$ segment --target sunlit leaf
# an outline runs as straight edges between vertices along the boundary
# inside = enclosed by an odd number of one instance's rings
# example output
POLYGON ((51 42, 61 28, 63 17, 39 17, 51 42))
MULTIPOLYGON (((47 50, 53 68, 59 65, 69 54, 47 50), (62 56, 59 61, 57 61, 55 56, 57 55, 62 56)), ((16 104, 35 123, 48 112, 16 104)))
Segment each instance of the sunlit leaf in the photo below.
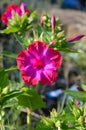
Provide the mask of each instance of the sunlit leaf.
POLYGON ((7 71, 11 71, 19 69, 16 67, 18 66, 13 66, 4 70, 7 71))
POLYGON ((2 107, 6 102, 7 101, 22 94, 22 91, 16 90, 13 91, 8 93, 4 95, 2 95, 1 100, 2 107))

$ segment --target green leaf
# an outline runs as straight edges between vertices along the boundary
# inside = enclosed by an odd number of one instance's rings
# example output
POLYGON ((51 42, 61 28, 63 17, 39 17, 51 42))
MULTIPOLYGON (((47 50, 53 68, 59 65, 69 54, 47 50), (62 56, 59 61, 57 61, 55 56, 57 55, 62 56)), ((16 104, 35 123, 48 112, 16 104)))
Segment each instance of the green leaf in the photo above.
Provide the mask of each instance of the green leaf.
POLYGON ((0 55, 6 56, 12 58, 16 58, 18 56, 16 54, 6 51, 2 51, 4 52, 0 52, 0 55))
POLYGON ((67 42, 66 45, 66 47, 71 47, 75 45, 77 43, 71 43, 67 42))
POLYGON ((29 24, 28 26, 27 24, 26 30, 30 30, 32 27, 33 26, 29 24))
POLYGON ((7 101, 22 94, 22 91, 16 90, 11 92, 10 92, 4 95, 2 95, 1 99, 1 103, 3 107, 6 102, 7 101))
POLYGON ((42 121, 45 125, 50 127, 54 126, 54 123, 51 117, 48 117, 42 116, 42 121))
POLYGON ((37 12, 35 11, 33 11, 28 18, 28 22, 31 23, 36 19, 34 18, 38 18, 36 16, 37 12))
POLYGON ((8 75, 6 71, 5 73, 5 70, 2 68, 0 68, 0 88, 2 92, 2 89, 6 87, 9 83, 8 75))
POLYGON ((60 115, 56 118, 59 120, 63 120, 62 121, 66 122, 70 121, 71 122, 75 120, 75 118, 73 114, 71 113, 67 113, 69 112, 65 113, 65 115, 60 115))
POLYGON ((74 53, 78 53, 78 51, 76 50, 71 49, 67 48, 59 48, 57 47, 58 50, 61 51, 74 53))
POLYGON ((22 26, 23 26, 27 23, 28 19, 27 15, 25 14, 26 15, 22 15, 21 20, 22 21, 20 21, 22 26))
POLYGON ((17 66, 13 66, 4 70, 7 71, 5 72, 10 71, 17 70, 18 69, 17 66))
POLYGON ((45 125, 45 124, 41 122, 39 123, 38 124, 35 130, 52 130, 54 129, 50 127, 45 125))
POLYGON ((81 101, 86 102, 86 92, 75 91, 69 90, 65 90, 64 92, 69 95, 75 98, 76 99, 80 100, 81 101))
POLYGON ((86 84, 82 84, 82 87, 85 92, 86 90, 86 84))
POLYGON ((27 47, 29 43, 27 42, 29 42, 27 37, 21 36, 15 34, 15 37, 18 42, 22 45, 24 45, 24 47, 27 47))
POLYGON ((10 34, 8 33, 18 32, 19 30, 19 28, 17 27, 9 27, 5 29, 4 28, 3 33, 10 34))
POLYGON ((29 108, 34 110, 35 109, 42 108, 40 107, 45 107, 45 104, 42 99, 35 90, 30 89, 26 88, 25 89, 21 95, 19 96, 18 97, 18 101, 19 105, 25 107, 29 107, 29 108))
POLYGON ((4 105, 3 104, 3 109, 6 108, 12 107, 13 106, 17 106, 18 105, 18 101, 16 99, 12 98, 12 99, 6 101, 4 105))
POLYGON ((37 11, 33 11, 30 15, 30 17, 35 18, 37 14, 37 11))

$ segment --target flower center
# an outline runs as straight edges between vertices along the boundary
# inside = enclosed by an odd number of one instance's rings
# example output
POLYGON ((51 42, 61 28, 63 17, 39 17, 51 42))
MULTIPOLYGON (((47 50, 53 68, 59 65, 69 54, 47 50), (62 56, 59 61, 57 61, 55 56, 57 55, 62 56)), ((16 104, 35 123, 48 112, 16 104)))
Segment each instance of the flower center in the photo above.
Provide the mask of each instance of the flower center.
POLYGON ((39 68, 37 69, 42 69, 40 68, 44 67, 44 63, 43 59, 36 59, 34 63, 34 67, 39 68))

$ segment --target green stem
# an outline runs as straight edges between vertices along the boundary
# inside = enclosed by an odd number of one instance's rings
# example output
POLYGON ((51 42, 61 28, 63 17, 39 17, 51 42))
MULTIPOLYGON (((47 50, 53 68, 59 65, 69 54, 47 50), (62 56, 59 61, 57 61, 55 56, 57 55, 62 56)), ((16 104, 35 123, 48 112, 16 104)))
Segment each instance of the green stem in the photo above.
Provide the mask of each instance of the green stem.
POLYGON ((61 113, 64 107, 65 102, 66 98, 66 94, 64 94, 64 95, 61 106, 60 110, 60 114, 61 113))
POLYGON ((24 46, 23 46, 21 41, 19 40, 17 36, 19 34, 15 34, 14 32, 14 36, 15 38, 21 46, 23 50, 24 48, 24 46))
POLYGON ((36 88, 37 94, 39 90, 40 83, 38 83, 35 88, 36 88))
POLYGON ((1 109, 0 110, 0 130, 5 130, 4 124, 3 113, 1 109))
MULTIPOLYGON (((31 111, 27 111, 27 122, 28 130, 31 130, 31 111)), ((28 110, 29 110, 29 109, 28 108, 28 110)))

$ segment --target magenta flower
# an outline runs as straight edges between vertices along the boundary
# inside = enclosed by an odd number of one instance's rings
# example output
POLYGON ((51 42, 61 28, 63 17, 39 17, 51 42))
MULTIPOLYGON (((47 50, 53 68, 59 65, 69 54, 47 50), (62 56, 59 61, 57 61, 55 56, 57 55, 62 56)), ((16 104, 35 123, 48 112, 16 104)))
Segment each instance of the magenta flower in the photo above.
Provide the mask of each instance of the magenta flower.
POLYGON ((77 41, 84 37, 84 35, 82 34, 80 34, 68 40, 68 42, 72 42, 77 41))
POLYGON ((9 22, 8 23, 9 19, 12 19, 13 18, 15 13, 16 13, 20 16, 22 16, 24 14, 29 15, 30 13, 30 11, 29 11, 24 3, 20 3, 22 4, 19 6, 15 4, 12 4, 7 7, 6 11, 2 14, 1 19, 3 23, 7 25, 9 22))
POLYGON ((17 61, 18 69, 22 71, 22 77, 26 84, 35 85, 37 85, 39 81, 43 84, 52 84, 56 79, 58 75, 57 70, 61 66, 62 62, 62 57, 60 53, 56 50, 52 49, 54 48, 49 48, 47 44, 46 46, 46 43, 38 41, 34 41, 36 42, 31 43, 28 48, 27 50, 23 50, 18 54, 17 61))

